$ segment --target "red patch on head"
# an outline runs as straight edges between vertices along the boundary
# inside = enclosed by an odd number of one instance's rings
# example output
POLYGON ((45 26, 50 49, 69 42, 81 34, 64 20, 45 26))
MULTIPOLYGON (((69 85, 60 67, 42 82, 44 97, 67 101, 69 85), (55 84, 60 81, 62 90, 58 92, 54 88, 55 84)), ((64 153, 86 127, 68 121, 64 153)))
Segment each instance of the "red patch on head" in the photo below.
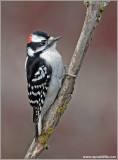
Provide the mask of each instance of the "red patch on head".
POLYGON ((28 38, 27 42, 30 43, 32 39, 32 34, 30 34, 28 38))

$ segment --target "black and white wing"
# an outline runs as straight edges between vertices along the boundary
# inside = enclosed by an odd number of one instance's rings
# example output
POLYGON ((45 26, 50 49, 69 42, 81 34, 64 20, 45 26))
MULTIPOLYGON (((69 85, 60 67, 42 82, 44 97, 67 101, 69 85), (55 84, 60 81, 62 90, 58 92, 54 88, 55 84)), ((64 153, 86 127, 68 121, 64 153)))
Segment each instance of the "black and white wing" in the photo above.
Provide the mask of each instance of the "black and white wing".
POLYGON ((36 63, 31 65, 29 69, 28 76, 27 74, 28 86, 28 95, 30 102, 30 104, 33 108, 33 121, 34 123, 38 123, 39 115, 41 112, 45 99, 47 93, 51 78, 52 70, 51 66, 47 65, 44 60, 42 63, 39 63, 39 61, 37 62, 36 63), (35 69, 35 73, 33 72, 35 69))

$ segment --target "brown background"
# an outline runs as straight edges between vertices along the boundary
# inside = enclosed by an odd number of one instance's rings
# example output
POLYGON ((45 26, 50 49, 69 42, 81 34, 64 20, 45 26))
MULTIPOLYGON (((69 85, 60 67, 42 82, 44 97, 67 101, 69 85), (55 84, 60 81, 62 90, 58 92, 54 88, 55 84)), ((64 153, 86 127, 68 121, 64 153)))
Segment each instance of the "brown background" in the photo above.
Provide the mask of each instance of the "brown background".
MULTIPOLYGON (((83 4, 83 2, 2 2, 2 158, 23 158, 34 136, 34 125, 32 122, 32 109, 29 105, 28 101, 24 66, 26 54, 26 44, 28 35, 32 32, 38 30, 44 31, 54 36, 62 35, 63 37, 58 43, 57 49, 61 54, 63 58, 64 64, 69 63, 74 49, 82 28, 85 16, 86 8, 83 4)), ((77 79, 76 82, 74 93, 66 111, 62 118, 51 139, 49 149, 41 154, 40 158, 81 158, 86 155, 97 156, 101 155, 116 156, 116 122, 117 118, 116 111, 116 68, 117 44, 116 46, 117 38, 117 18, 117 7, 116 2, 111 2, 104 13, 101 22, 96 28, 95 33, 91 42, 77 79)))

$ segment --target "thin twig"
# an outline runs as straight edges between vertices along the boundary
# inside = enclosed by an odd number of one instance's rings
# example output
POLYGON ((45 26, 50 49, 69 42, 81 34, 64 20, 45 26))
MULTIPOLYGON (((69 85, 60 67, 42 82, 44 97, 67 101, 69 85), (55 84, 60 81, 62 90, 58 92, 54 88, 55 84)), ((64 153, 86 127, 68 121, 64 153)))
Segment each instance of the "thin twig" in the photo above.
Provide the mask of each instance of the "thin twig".
MULTIPOLYGON (((43 123, 43 129, 44 133, 43 131, 40 137, 39 135, 39 141, 37 142, 36 143, 34 139, 31 145, 24 158, 27 159, 37 159, 42 151, 45 149, 48 144, 50 137, 57 125, 59 121, 61 116, 64 112, 67 107, 67 105, 71 98, 72 93, 74 89, 75 80, 76 78, 66 75, 61 89, 59 93, 57 98, 53 104, 50 108, 45 116, 43 123)), ((89 1, 91 2, 85 2, 83 3, 87 6, 87 10, 85 19, 84 23, 79 40, 78 41, 68 69, 68 73, 75 75, 76 74, 77 75, 81 67, 81 65, 83 61, 83 59, 87 50, 93 34, 93 32, 99 22, 101 18, 101 14, 102 12, 108 4, 108 2, 99 1, 97 2, 93 2, 89 1)))

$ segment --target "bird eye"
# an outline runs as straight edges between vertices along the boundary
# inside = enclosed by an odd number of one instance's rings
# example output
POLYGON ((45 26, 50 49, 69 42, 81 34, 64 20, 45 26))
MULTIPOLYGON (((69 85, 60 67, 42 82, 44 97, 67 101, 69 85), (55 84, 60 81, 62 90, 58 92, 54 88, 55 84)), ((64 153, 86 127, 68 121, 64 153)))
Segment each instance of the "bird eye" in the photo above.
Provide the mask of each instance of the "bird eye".
POLYGON ((45 45, 46 41, 47 40, 44 40, 40 42, 41 45, 45 45))

